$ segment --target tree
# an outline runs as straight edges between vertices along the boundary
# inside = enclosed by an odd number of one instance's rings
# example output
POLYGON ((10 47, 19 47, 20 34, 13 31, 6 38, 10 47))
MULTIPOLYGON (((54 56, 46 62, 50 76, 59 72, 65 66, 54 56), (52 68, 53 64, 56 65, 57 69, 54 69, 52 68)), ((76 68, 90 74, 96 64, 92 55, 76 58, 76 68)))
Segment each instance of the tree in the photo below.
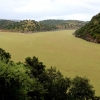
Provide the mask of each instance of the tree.
POLYGON ((70 97, 71 100, 89 100, 94 98, 95 92, 93 89, 93 86, 89 84, 89 80, 85 77, 83 78, 76 76, 78 77, 76 77, 72 80, 72 84, 70 90, 69 88, 69 93, 68 93, 70 97))
POLYGON ((39 78, 41 75, 45 70, 45 65, 43 65, 43 63, 38 61, 38 60, 39 59, 34 56, 33 58, 29 57, 28 56, 25 60, 25 66, 26 66, 30 67, 32 75, 36 78, 39 78))
POLYGON ((45 100, 48 100, 49 97, 49 100, 66 100, 67 96, 66 91, 67 93, 67 91, 70 86, 71 81, 70 78, 66 78, 68 77, 64 78, 60 71, 57 71, 56 68, 50 67, 52 68, 47 69, 46 72, 46 77, 47 75, 46 79, 47 78, 44 82, 43 85, 45 90, 47 90, 47 94, 45 94, 45 100))
POLYGON ((44 96, 46 92, 44 89, 42 84, 37 81, 35 81, 35 84, 33 84, 30 90, 31 91, 28 91, 27 95, 32 98, 29 99, 34 100, 45 100, 44 97, 44 96))
POLYGON ((6 62, 7 63, 8 63, 11 57, 11 55, 1 48, 0 49, 0 60, 2 60, 6 62))
POLYGON ((7 64, 3 61, 0 61, 0 100, 24 100, 25 97, 27 92, 27 85, 25 84, 27 79, 27 81, 29 81, 28 78, 29 78, 25 72, 27 71, 24 67, 24 66, 13 64, 14 65, 7 64))

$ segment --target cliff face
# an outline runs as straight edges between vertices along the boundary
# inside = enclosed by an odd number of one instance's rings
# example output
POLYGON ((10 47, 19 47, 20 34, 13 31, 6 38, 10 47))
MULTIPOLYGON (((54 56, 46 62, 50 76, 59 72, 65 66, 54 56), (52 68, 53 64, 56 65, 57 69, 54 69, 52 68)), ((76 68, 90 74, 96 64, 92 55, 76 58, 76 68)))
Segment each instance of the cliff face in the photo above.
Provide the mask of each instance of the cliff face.
POLYGON ((100 13, 98 13, 98 14, 92 17, 91 21, 84 26, 77 30, 76 30, 74 34, 75 36, 86 40, 92 42, 100 43, 100 13))

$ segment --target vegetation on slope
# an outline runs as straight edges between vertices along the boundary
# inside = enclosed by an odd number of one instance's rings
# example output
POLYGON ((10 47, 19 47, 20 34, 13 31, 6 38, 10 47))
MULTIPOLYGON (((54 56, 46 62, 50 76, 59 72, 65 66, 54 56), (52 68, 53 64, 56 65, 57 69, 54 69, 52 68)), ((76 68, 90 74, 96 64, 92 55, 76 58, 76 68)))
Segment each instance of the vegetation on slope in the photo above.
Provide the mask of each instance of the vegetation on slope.
POLYGON ((0 47, 0 100, 100 100, 100 97, 95 96, 95 92, 92 85, 90 85, 89 80, 85 77, 78 77, 78 76, 73 79, 68 78, 63 76, 60 71, 57 71, 56 68, 51 67, 51 68, 46 69, 46 66, 41 62, 39 62, 38 58, 34 57, 33 58, 29 57, 28 56, 25 60, 25 63, 17 62, 19 63, 14 63, 14 62, 10 60, 10 54, 6 52, 2 49, 0 47), (9 62, 6 62, 7 61, 9 62))
POLYGON ((42 31, 50 31, 58 29, 62 30, 60 29, 76 29, 81 27, 86 24, 86 22, 74 20, 46 20, 38 22, 34 20, 24 20, 20 21, 8 20, 2 20, 4 19, 0 20, 0 30, 7 31, 12 31, 28 33, 42 31))
POLYGON ((100 13, 92 17, 91 21, 81 28, 75 31, 75 36, 86 40, 89 41, 93 42, 100 43, 100 13))
POLYGON ((44 20, 39 22, 47 25, 51 25, 55 26, 59 29, 77 29, 85 25, 87 22, 75 20, 54 20, 48 19, 50 20, 44 20))
POLYGON ((34 20, 26 20, 15 22, 17 21, 4 20, 0 20, 0 29, 3 30, 13 31, 22 32, 28 33, 33 32, 44 31, 48 31, 57 29, 57 27, 50 25, 48 25, 42 24, 34 20))
POLYGON ((5 29, 7 29, 9 25, 13 24, 15 22, 10 20, 5 20, 1 19, 0 22, 0 30, 5 29))

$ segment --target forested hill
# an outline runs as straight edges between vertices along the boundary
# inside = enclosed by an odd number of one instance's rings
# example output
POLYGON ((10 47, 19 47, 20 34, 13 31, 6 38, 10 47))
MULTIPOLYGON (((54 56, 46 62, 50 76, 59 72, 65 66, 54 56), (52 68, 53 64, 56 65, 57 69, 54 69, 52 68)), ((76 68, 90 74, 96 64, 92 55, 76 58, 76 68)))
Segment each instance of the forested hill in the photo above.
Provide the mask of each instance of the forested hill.
POLYGON ((48 20, 46 20, 40 21, 40 23, 48 25, 52 25, 57 27, 59 29, 77 29, 83 26, 87 23, 89 22, 75 20, 57 20, 53 19, 55 20, 50 19, 48 20))
POLYGON ((100 13, 96 14, 98 15, 93 16, 90 22, 88 23, 83 27, 75 31, 75 36, 86 40, 92 42, 100 43, 100 13))
POLYGON ((25 20, 19 21, 15 20, 17 21, 5 20, 0 20, 0 30, 5 31, 12 31, 23 32, 27 33, 31 32, 44 31, 48 31, 57 29, 57 27, 56 26, 48 25, 43 24, 38 22, 34 20, 25 20))
POLYGON ((9 25, 13 24, 14 22, 15 21, 8 20, 0 19, 0 29, 7 29, 9 25))
POLYGON ((45 20, 37 22, 38 21, 32 20, 23 20, 21 21, 17 20, 19 21, 15 20, 7 20, 1 19, 0 22, 0 31, 13 31, 27 33, 33 32, 44 31, 60 30, 65 29, 77 29, 85 25, 87 22, 74 20, 45 20))

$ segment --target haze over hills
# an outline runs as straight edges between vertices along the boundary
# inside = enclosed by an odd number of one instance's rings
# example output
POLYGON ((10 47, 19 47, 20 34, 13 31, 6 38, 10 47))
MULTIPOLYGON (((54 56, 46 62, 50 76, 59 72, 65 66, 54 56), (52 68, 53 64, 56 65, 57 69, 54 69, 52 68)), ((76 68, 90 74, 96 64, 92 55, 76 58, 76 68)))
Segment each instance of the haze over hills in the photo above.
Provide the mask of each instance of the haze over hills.
POLYGON ((91 21, 81 28, 75 31, 75 36, 86 40, 92 42, 100 43, 100 13, 98 13, 98 14, 92 17, 91 21))
POLYGON ((40 21, 39 22, 34 20, 7 20, 1 19, 0 22, 0 30, 6 31, 4 30, 8 31, 12 31, 23 32, 31 32, 46 31, 58 30, 67 29, 77 29, 85 25, 87 22, 83 21, 73 20, 55 20, 57 19, 51 20, 52 19, 40 21))

